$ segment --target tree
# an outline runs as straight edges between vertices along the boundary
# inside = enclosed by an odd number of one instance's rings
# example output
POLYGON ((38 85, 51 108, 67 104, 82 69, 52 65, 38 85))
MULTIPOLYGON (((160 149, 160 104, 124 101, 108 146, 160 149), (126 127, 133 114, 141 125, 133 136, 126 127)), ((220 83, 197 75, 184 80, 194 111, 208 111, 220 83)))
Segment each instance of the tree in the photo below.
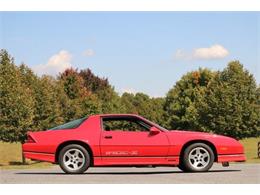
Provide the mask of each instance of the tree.
POLYGON ((136 93, 133 100, 133 105, 135 108, 137 112, 137 114, 141 115, 149 119, 151 119, 152 106, 150 97, 146 94, 142 93, 138 92, 140 93, 136 93))
POLYGON ((62 115, 61 110, 57 96, 59 96, 59 95, 56 90, 56 82, 52 77, 48 76, 43 76, 34 84, 35 102, 36 100, 35 108, 35 112, 34 125, 37 131, 38 130, 44 130, 49 129, 49 128, 61 123, 64 122, 63 116, 62 115))
POLYGON ((205 95, 197 105, 199 116, 199 122, 203 127, 204 130, 235 137, 235 138, 239 139, 247 137, 254 137, 259 135, 260 127, 260 112, 259 97, 257 94, 257 87, 254 78, 248 71, 243 69, 243 65, 238 61, 234 61, 229 63, 227 67, 223 71, 218 73, 214 80, 210 84, 205 95))
POLYGON ((124 92, 121 96, 120 101, 121 107, 121 111, 119 112, 123 113, 127 113, 138 114, 138 110, 137 109, 134 105, 135 97, 135 95, 131 93, 124 92))
POLYGON ((130 113, 137 114, 141 115, 150 120, 163 126, 165 125, 164 112, 163 107, 165 99, 163 98, 151 98, 147 95, 143 93, 137 93, 134 95, 135 94, 127 93, 126 92, 122 94, 121 99, 121 112, 124 113, 130 113))
POLYGON ((198 115, 196 103, 203 97, 205 96, 205 92, 209 84, 213 79, 216 73, 211 71, 207 69, 200 69, 197 71, 189 72, 180 79, 172 89, 170 89, 166 96, 164 107, 166 114, 165 118, 167 118, 167 127, 170 129, 186 129, 195 130, 200 128, 200 124, 198 122, 198 115))
POLYGON ((63 86, 64 91, 68 97, 68 99, 67 99, 63 97, 62 102, 61 102, 64 106, 63 111, 65 118, 66 122, 73 119, 82 117, 86 115, 95 114, 100 113, 102 109, 101 108, 101 102, 98 98, 96 94, 95 94, 91 91, 89 89, 86 85, 84 80, 77 70, 71 68, 66 70, 62 73, 61 74, 59 78, 59 84, 63 86))
POLYGON ((22 81, 25 86, 31 90, 33 99, 34 101, 34 118, 32 128, 31 130, 42 130, 47 129, 60 123, 64 121, 61 115, 59 105, 56 96, 56 92, 55 87, 56 83, 55 79, 50 76, 43 76, 40 78, 35 74, 33 72, 29 67, 22 63, 19 67, 20 74, 22 75, 22 81))
POLYGON ((120 107, 119 102, 120 104, 120 98, 113 88, 109 83, 107 78, 101 78, 93 74, 91 70, 90 69, 80 70, 79 76, 82 78, 84 85, 85 88, 95 94, 101 102, 101 112, 104 113, 116 113, 120 112, 120 107))
POLYGON ((88 90, 84 87, 84 81, 77 71, 77 69, 69 68, 71 69, 66 69, 62 74, 61 72, 59 79, 63 81, 64 89, 64 90, 69 98, 71 99, 75 99, 80 97, 81 95, 86 94, 87 94, 88 90))
POLYGON ((151 111, 150 113, 149 120, 153 121, 153 122, 157 123, 163 127, 167 127, 166 120, 165 115, 166 117, 165 109, 164 111, 165 98, 163 97, 158 97, 156 98, 151 98, 150 101, 150 107, 151 111))
POLYGON ((32 126, 34 116, 33 113, 34 102, 31 89, 27 87, 22 81, 22 76, 19 70, 15 65, 13 60, 5 50, 1 50, 0 53, 0 140, 4 141, 13 142, 18 142, 23 143, 26 138, 26 133, 32 126))
POLYGON ((132 113, 141 115, 148 119, 171 129, 182 129, 199 130, 232 136, 238 139, 253 136, 253 137, 260 136, 260 86, 257 87, 253 76, 237 61, 230 62, 227 67, 223 71, 215 72, 205 69, 190 72, 184 75, 167 94, 166 98, 162 97, 160 98, 150 97, 143 93, 129 94, 131 93, 125 93, 120 97, 109 83, 107 78, 101 78, 97 76, 89 69, 79 71, 71 68, 66 70, 56 78, 49 76, 38 77, 30 68, 23 64, 18 67, 15 64, 13 58, 4 50, 0 50, 0 140, 11 142, 24 142, 26 138, 26 132, 29 130, 34 131, 48 129, 53 126, 79 118, 88 115, 102 113, 132 113))
POLYGON ((97 93, 99 91, 104 90, 111 87, 111 85, 109 83, 107 78, 101 78, 93 74, 91 70, 88 68, 83 70, 82 69, 79 73, 79 76, 83 79, 84 83, 84 85, 88 90, 94 92, 92 93, 97 93))

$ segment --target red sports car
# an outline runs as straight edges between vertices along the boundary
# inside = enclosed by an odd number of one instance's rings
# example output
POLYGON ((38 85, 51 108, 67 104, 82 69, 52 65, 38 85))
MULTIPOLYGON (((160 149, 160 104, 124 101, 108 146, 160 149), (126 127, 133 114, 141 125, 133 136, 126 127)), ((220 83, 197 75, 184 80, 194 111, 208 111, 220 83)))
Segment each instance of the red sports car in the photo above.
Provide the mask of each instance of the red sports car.
POLYGON ((168 130, 144 118, 137 115, 127 114, 106 114, 102 115, 94 115, 73 121, 45 131, 33 132, 29 132, 27 140, 23 146, 23 153, 25 157, 30 159, 58 163, 63 171, 67 173, 84 173, 89 167, 104 166, 178 166, 181 170, 189 172, 199 172, 208 171, 212 166, 214 162, 221 162, 225 167, 230 162, 244 162, 245 158, 243 146, 236 140, 232 138, 224 136, 199 132, 168 130))

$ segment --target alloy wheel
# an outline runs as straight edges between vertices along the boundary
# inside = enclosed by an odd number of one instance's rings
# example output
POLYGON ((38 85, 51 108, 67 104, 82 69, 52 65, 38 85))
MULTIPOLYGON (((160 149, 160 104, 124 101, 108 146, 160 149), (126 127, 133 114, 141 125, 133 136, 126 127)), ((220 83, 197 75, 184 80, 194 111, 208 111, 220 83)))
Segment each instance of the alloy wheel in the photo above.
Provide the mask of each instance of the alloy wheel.
POLYGON ((193 168, 199 170, 205 168, 209 163, 211 159, 210 160, 210 155, 208 151, 205 148, 201 147, 196 147, 191 150, 189 154, 188 159, 190 163, 193 168))
POLYGON ((74 171, 81 169, 84 164, 85 158, 84 154, 83 153, 83 152, 78 149, 68 149, 70 150, 66 151, 63 157, 63 162, 67 169, 74 171))

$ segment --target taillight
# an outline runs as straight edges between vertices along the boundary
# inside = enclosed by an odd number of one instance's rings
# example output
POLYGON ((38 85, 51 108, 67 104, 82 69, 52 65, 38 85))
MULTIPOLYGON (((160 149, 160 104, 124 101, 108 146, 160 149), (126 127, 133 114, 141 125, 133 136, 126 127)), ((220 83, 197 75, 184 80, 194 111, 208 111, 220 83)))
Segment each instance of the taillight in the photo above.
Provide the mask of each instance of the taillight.
POLYGON ((35 143, 35 140, 29 135, 27 135, 27 138, 26 143, 35 143))

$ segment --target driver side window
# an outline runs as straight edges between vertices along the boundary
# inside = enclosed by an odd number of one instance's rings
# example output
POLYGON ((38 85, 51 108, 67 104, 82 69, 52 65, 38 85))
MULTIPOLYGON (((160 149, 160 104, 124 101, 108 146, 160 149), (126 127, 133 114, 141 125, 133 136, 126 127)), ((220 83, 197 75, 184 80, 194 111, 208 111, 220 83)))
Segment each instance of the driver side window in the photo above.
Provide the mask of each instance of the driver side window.
POLYGON ((108 131, 129 131, 136 132, 141 131, 139 132, 149 131, 150 127, 151 126, 147 124, 139 119, 130 117, 110 117, 112 118, 105 117, 107 118, 103 118, 103 130, 108 131))

